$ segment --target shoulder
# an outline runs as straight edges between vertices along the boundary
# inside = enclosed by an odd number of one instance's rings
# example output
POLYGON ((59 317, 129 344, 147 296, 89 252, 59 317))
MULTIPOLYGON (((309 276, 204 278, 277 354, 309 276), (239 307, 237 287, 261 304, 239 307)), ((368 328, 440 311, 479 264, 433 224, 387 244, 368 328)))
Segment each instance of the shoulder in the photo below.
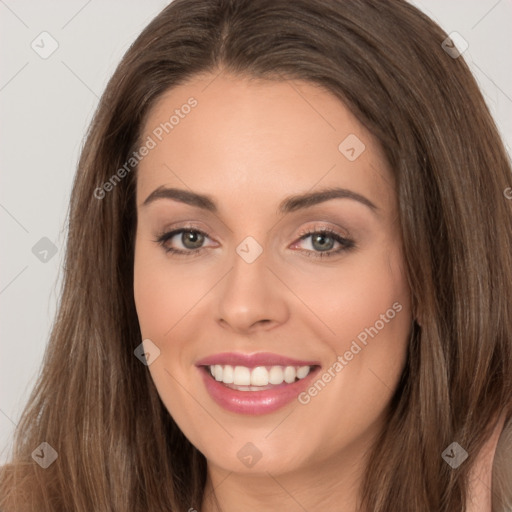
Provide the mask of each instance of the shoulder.
POLYGON ((493 462, 492 481, 492 489, 493 501, 492 512, 508 512, 512 511, 512 417, 507 421, 499 438, 493 462))

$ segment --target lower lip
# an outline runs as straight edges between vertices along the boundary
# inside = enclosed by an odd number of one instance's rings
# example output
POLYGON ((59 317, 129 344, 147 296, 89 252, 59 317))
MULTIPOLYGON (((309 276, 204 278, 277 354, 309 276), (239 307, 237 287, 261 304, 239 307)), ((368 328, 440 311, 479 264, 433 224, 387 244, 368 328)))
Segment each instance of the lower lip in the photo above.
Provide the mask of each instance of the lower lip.
POLYGON ((319 369, 319 367, 313 368, 306 377, 293 383, 289 384, 284 383, 271 389, 259 391, 240 391, 229 388, 214 379, 207 368, 203 367, 197 367, 201 374, 207 390, 214 401, 219 405, 225 409, 239 414, 256 415, 260 415, 270 413, 279 409, 297 399, 297 396, 308 387, 312 379, 319 369))

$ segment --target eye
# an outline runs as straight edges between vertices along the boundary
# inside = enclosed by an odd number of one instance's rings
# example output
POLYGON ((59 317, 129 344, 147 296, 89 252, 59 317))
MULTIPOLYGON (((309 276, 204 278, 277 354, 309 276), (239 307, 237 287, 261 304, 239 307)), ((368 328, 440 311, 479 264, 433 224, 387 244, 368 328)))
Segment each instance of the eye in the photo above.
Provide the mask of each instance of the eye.
POLYGON ((208 235, 201 230, 190 228, 181 228, 161 234, 155 241, 161 245, 167 253, 186 255, 197 254, 207 247, 202 246, 208 235), (177 248, 172 246, 174 243, 182 246, 177 248))
MULTIPOLYGON (((311 239, 308 244, 311 248, 304 251, 308 257, 319 257, 321 258, 330 257, 351 249, 355 247, 354 241, 347 238, 329 228, 321 228, 323 229, 308 230, 300 234, 300 241, 311 239), (338 244, 338 248, 334 249, 335 244, 338 244)), ((298 244, 297 242, 294 246, 298 244)))
MULTIPOLYGON (((311 248, 299 250, 309 257, 319 257, 321 258, 330 257, 351 249, 355 247, 355 243, 351 240, 343 236, 330 228, 323 228, 319 229, 309 230, 300 233, 300 237, 299 242, 294 242, 293 249, 301 242, 310 238, 309 247, 311 248), (337 243, 338 247, 334 249, 337 243)), ((198 229, 183 227, 167 232, 163 233, 154 241, 163 247, 166 253, 170 253, 174 255, 192 256, 197 255, 209 247, 203 245, 208 236, 208 234, 198 229), (181 247, 175 247, 176 244, 181 245, 181 247)))

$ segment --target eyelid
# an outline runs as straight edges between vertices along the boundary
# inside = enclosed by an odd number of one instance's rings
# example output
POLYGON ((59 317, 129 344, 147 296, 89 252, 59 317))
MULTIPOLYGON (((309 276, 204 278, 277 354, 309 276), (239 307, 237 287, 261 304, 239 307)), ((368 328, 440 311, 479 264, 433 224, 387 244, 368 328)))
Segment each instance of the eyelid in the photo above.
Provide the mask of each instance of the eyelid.
POLYGON ((303 235, 320 232, 326 232, 338 235, 342 238, 348 239, 352 238, 350 234, 347 229, 344 229, 339 226, 334 227, 330 224, 321 223, 317 222, 313 226, 309 226, 301 229, 298 235, 300 239, 303 235))

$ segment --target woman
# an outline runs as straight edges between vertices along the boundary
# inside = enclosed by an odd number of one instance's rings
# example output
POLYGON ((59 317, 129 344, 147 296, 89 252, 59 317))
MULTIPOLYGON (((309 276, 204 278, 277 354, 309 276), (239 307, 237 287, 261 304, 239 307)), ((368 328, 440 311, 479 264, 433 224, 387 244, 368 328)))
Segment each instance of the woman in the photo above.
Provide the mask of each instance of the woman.
POLYGON ((1 510, 168 510, 185 511, 282 510, 406 511, 511 510, 512 355, 512 216, 510 164, 485 103, 464 61, 443 50, 444 32, 416 9, 402 1, 175 0, 144 30, 122 61, 103 95, 82 153, 72 195, 63 296, 41 376, 19 425, 12 464, 4 467, 1 480, 1 510))

